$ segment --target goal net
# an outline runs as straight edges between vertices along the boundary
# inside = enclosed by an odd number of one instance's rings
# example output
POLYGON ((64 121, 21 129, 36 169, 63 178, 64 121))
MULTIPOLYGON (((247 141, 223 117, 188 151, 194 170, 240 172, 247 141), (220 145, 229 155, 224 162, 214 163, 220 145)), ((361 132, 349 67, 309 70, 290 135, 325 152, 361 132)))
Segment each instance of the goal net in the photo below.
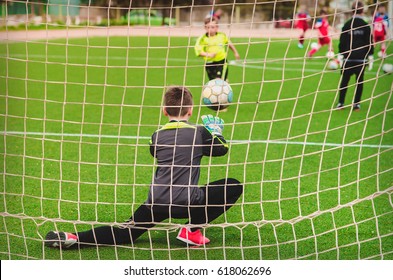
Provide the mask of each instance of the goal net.
MULTIPOLYGON (((319 259, 393 259, 393 120, 392 75, 383 70, 393 63, 392 49, 389 35, 384 40, 387 55, 378 56, 382 43, 375 45, 374 68, 365 70, 360 112, 351 109, 358 84, 354 75, 350 80, 343 109, 337 110, 341 76, 332 63, 338 54, 338 41, 343 24, 351 17, 352 11, 348 1, 152 1, 35 0, 31 1, 2 1, 0 54, 1 196, 0 259, 123 259, 216 260, 242 259, 246 260, 319 259), (195 106, 190 122, 201 124, 201 115, 217 115, 225 121, 223 134, 229 144, 229 152, 224 157, 202 158, 200 185, 226 177, 236 178, 244 185, 244 192, 235 205, 217 219, 203 227, 203 234, 212 241, 204 246, 190 247, 175 239, 186 219, 168 219, 151 228, 132 244, 103 246, 66 250, 45 247, 44 240, 48 231, 80 232, 104 225, 121 226, 146 199, 157 165, 149 150, 150 135, 169 121, 162 111, 162 94, 171 85, 187 86, 193 94, 195 106), (196 56, 194 50, 197 38, 205 33, 204 20, 213 11, 221 10, 218 30, 226 34, 239 53, 239 60, 228 47, 228 79, 235 97, 225 113, 213 111, 202 102, 201 89, 208 79, 203 58, 196 56), (322 7, 326 10, 335 58, 327 58, 328 47, 324 45, 309 59, 308 55, 312 44, 318 42, 317 24, 322 7), (306 5, 309 16, 303 46, 298 46, 300 33, 296 18, 301 5, 306 5)), ((371 27, 378 6, 366 0, 365 14, 371 27)), ((390 12, 391 1, 378 1, 390 12)))

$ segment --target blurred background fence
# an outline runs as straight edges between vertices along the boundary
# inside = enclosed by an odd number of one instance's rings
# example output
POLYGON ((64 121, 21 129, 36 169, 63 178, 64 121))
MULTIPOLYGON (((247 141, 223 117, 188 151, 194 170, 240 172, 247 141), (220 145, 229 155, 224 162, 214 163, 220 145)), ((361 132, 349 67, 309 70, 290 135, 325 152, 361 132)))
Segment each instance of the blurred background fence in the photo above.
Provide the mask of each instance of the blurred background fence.
MULTIPOLYGON (((330 25, 339 29, 347 18, 351 15, 350 8, 352 1, 346 0, 278 0, 236 0, 208 0, 140 0, 136 1, 124 0, 2 0, 0 8, 1 19, 0 26, 40 25, 44 24, 69 25, 85 25, 89 26, 100 25, 104 26, 141 24, 146 25, 175 25, 179 26, 202 25, 204 19, 210 11, 219 9, 223 11, 220 24, 237 24, 241 27, 266 28, 294 28, 294 18, 299 6, 304 5, 312 17, 318 17, 320 8, 324 8, 330 10, 330 25)), ((375 8, 376 0, 364 0, 371 8, 367 10, 367 15, 371 18, 375 8)), ((392 10, 392 1, 382 1, 389 4, 388 11, 392 10)))

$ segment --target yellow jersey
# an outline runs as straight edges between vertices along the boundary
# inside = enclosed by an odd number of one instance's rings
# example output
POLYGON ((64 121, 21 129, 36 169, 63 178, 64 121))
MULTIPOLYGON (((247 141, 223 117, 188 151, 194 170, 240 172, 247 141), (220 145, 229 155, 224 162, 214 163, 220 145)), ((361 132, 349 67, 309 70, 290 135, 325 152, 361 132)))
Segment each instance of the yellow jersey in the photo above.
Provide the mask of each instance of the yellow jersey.
POLYGON ((228 45, 230 42, 228 38, 225 33, 219 32, 218 32, 213 36, 209 36, 205 34, 198 38, 196 43, 195 46, 195 53, 198 57, 199 56, 201 52, 214 53, 216 53, 216 56, 212 58, 210 57, 204 57, 207 63, 208 62, 213 62, 220 61, 226 58, 227 54, 227 49, 228 45))

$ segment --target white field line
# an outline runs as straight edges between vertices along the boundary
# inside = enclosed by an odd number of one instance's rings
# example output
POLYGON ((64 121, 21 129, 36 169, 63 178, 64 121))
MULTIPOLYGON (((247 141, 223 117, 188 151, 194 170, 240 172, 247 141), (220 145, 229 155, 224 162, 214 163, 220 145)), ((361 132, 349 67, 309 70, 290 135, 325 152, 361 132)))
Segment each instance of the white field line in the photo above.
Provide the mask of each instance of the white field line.
MULTIPOLYGON (((48 55, 38 54, 12 53, 12 54, 0 53, 0 57, 4 58, 17 59, 27 59, 31 58, 42 59, 81 59, 85 62, 87 56, 81 55, 54 55, 46 54, 48 55)), ((266 63, 273 64, 282 64, 285 60, 285 64, 294 64, 298 65, 300 61, 304 61, 305 58, 301 57, 296 58, 284 59, 260 59, 234 60, 229 60, 228 63, 232 65, 260 64, 266 63)), ((160 58, 156 57, 149 58, 141 57, 134 57, 130 56, 128 60, 141 61, 167 61, 182 62, 187 61, 196 62, 200 62, 203 60, 200 58, 188 58, 187 60, 180 58, 170 58, 168 59, 165 57, 160 58)), ((93 59, 106 61, 107 59, 112 60, 119 60, 124 61, 124 56, 118 56, 110 55, 109 57, 103 56, 96 56, 89 54, 88 58, 93 59)), ((314 60, 312 61, 307 61, 307 64, 314 65, 323 65, 326 63, 314 60)))
MULTIPOLYGON (((320 58, 315 57, 314 61, 306 61, 307 65, 321 66, 321 69, 311 69, 295 67, 293 68, 285 66, 282 66, 283 60, 276 59, 270 60, 259 59, 239 60, 229 60, 228 62, 231 66, 248 68, 255 69, 263 69, 277 71, 301 72, 317 73, 321 72, 330 73, 335 73, 335 71, 323 69, 327 61, 315 61, 320 58), (266 66, 268 65, 277 64, 281 64, 278 67, 266 66)), ((34 59, 32 58, 41 59, 64 59, 66 56, 58 55, 51 55, 29 54, 17 54, 7 55, 3 53, 0 53, 0 58, 17 59, 34 59)), ((168 59, 164 58, 148 58, 130 57, 128 61, 162 61, 183 62, 186 60, 173 58, 168 59)), ((124 56, 109 56, 108 58, 104 56, 89 56, 89 60, 94 59, 106 61, 107 59, 112 60, 124 60, 124 56)), ((299 63, 304 63, 305 58, 301 57, 299 58, 292 58, 285 61, 285 65, 294 65, 299 66, 299 63)), ((85 56, 68 55, 66 59, 81 59, 86 60, 85 56)), ((202 60, 198 58, 190 58, 186 61, 193 62, 199 62, 202 60)), ((367 71, 365 75, 375 75, 378 71, 367 71)))
MULTIPOLYGON (((393 145, 384 145, 362 144, 329 143, 313 142, 285 141, 278 140, 228 140, 229 144, 230 143, 254 144, 252 143, 261 144, 267 144, 290 145, 296 145, 315 146, 338 147, 343 147, 366 148, 385 149, 389 149, 393 148, 393 145)), ((112 135, 84 134, 53 133, 45 132, 46 133, 38 132, 32 132, 10 131, 0 131, 0 135, 10 135, 8 136, 17 135, 22 135, 32 137, 36 136, 41 138, 44 137, 83 137, 96 138, 119 139, 135 139, 133 140, 142 139, 149 139, 152 137, 146 136, 134 136, 112 135)))

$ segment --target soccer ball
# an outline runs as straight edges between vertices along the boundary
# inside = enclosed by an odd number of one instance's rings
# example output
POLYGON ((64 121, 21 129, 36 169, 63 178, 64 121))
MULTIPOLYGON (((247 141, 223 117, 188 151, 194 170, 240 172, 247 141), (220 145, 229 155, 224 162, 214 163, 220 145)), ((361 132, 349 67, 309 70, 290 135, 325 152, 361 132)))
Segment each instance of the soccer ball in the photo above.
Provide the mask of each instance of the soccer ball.
POLYGON ((328 53, 327 51, 326 57, 329 59, 333 59, 335 55, 334 52, 330 51, 328 53))
POLYGON ((203 102, 209 108, 216 111, 221 110, 227 108, 233 99, 233 92, 229 84, 225 81, 221 79, 218 78, 211 80, 203 86, 202 92, 203 102))
POLYGON ((327 65, 327 69, 332 70, 337 70, 339 67, 339 63, 338 61, 333 59, 334 60, 330 60, 327 65))
POLYGON ((389 74, 393 73, 393 65, 391 64, 383 64, 382 67, 383 72, 387 74, 389 74))

